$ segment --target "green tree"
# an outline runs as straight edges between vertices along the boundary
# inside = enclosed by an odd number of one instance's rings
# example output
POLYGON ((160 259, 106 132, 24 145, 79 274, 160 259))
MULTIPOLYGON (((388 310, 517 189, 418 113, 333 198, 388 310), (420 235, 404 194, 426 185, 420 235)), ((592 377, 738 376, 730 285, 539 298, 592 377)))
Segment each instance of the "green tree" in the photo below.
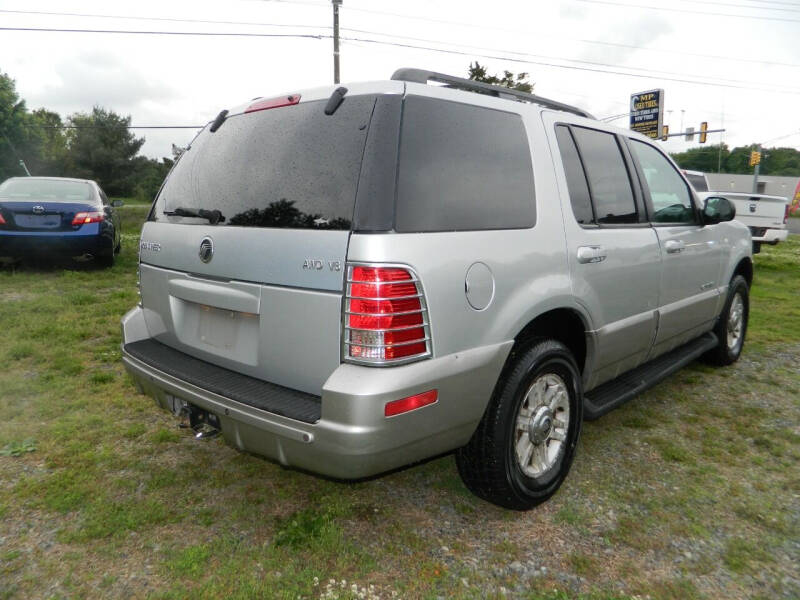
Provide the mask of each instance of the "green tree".
POLYGON ((723 166, 723 172, 739 174, 747 174, 753 172, 753 167, 749 166, 750 155, 755 146, 751 145, 752 146, 742 146, 734 148, 731 152, 727 160, 723 166))
POLYGON ((54 112, 41 108, 29 113, 26 118, 28 134, 32 154, 26 161, 31 173, 37 175, 62 176, 68 176, 69 160, 66 136, 61 116, 54 112))
POLYGON ((95 179, 109 195, 129 196, 133 193, 132 178, 135 168, 134 159, 144 142, 144 138, 138 138, 127 128, 131 122, 131 116, 123 117, 111 111, 95 106, 91 113, 76 113, 70 116, 68 122, 74 127, 67 132, 67 140, 70 162, 68 169, 74 176, 95 179))
POLYGON ((0 71, 0 181, 12 176, 25 175, 24 171, 18 163, 29 148, 28 135, 26 124, 27 110, 25 103, 17 94, 15 81, 6 74, 0 71))
POLYGON ((696 148, 692 148, 684 152, 671 154, 674 159, 682 169, 709 172, 717 172, 719 166, 725 168, 730 152, 726 144, 722 144, 722 149, 719 145, 707 146, 703 146, 696 148))
POLYGON ((770 148, 762 152, 761 172, 766 175, 773 175, 796 176, 800 175, 800 151, 794 148, 788 147, 782 148, 770 148))
POLYGON ((164 157, 160 161, 140 156, 133 158, 133 171, 127 186, 132 190, 132 194, 136 199, 146 201, 152 201, 157 193, 163 181, 175 162, 172 159, 164 157))
POLYGON ((529 81, 529 73, 525 72, 515 74, 505 69, 502 76, 494 75, 488 75, 486 66, 480 65, 477 61, 470 64, 468 72, 468 78, 472 80, 487 83, 494 85, 500 85, 511 89, 515 89, 523 92, 532 93, 534 84, 529 81))

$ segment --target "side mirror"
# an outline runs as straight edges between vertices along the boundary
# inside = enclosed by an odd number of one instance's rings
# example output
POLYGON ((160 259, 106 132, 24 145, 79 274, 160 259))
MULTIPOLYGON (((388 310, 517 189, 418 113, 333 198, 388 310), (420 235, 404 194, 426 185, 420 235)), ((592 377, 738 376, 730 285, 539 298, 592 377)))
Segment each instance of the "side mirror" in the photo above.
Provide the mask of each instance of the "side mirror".
POLYGON ((116 208, 124 206, 124 201, 120 199, 115 199, 111 201, 111 206, 116 208))
POLYGON ((724 197, 710 197, 705 200, 703 211, 703 218, 704 224, 713 224, 733 220, 736 215, 736 210, 734 204, 724 197))

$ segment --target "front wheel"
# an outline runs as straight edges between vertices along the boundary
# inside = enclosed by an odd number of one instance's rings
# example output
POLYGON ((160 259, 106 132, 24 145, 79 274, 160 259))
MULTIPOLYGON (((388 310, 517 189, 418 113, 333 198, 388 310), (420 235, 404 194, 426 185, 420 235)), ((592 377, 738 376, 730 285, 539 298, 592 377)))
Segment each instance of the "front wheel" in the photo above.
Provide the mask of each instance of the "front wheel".
POLYGON ((716 325, 714 331, 719 341, 718 345, 707 353, 704 358, 712 364, 723 366, 729 365, 738 360, 743 348, 749 317, 749 288, 746 280, 741 275, 737 275, 731 280, 725 305, 716 325))
POLYGON ((470 443, 456 452, 456 460, 459 472, 466 486, 478 496, 497 505, 518 510, 527 510, 545 501, 556 492, 568 473, 573 459, 582 421, 582 392, 580 375, 571 352, 560 341, 539 339, 515 356, 499 381, 493 397, 470 443))

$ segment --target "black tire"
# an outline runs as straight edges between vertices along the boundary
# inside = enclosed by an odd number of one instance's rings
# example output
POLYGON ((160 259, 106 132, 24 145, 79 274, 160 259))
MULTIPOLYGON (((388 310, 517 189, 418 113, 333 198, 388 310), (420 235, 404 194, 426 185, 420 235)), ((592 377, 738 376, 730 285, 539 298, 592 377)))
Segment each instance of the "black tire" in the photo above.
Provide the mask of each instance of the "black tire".
POLYGON ((98 265, 104 268, 110 268, 114 266, 116 255, 114 251, 112 251, 107 254, 102 254, 95 257, 95 260, 98 265))
MULTIPOLYGON (((555 340, 537 339, 515 353, 501 376, 481 422, 468 444, 456 452, 456 461, 459 473, 466 486, 479 497, 502 507, 518 510, 528 510, 550 498, 557 490, 567 475, 573 459, 582 421, 582 390, 580 373, 571 352, 561 343, 555 340), (552 465, 535 477, 525 473, 517 455, 517 435, 526 436, 529 444, 533 439, 527 429, 518 431, 517 418, 526 396, 534 383, 554 374, 563 384, 568 397, 569 415, 565 438, 553 452, 556 457, 552 465)), ((535 446, 548 448, 553 439, 549 439, 535 446)))
POLYGON ((749 288, 746 280, 740 275, 736 275, 730 282, 726 301, 717 323, 713 330, 719 341, 718 345, 703 356, 704 361, 714 365, 723 366, 732 364, 740 357, 745 339, 749 315, 749 288), (731 321, 731 309, 738 294, 741 299, 742 315, 741 330, 737 340, 733 345, 729 344, 729 325, 731 321))
POLYGON ((114 249, 114 254, 120 254, 121 250, 121 237, 115 248, 114 249))

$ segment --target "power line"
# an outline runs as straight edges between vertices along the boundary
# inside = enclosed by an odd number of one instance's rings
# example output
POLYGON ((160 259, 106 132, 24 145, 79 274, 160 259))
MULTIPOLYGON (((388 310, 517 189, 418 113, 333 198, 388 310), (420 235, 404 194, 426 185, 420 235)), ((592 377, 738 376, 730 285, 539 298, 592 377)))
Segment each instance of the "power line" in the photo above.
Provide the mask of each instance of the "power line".
MULTIPOLYGON (((654 70, 639 67, 560 57, 556 56, 534 54, 465 44, 461 44, 423 38, 390 34, 366 30, 343 28, 343 31, 376 35, 398 39, 405 39, 429 43, 443 44, 462 47, 514 55, 518 56, 551 60, 558 60, 573 63, 624 69, 632 71, 644 72, 644 74, 686 76, 708 80, 709 76, 667 71, 654 70)), ((767 82, 745 81, 714 76, 710 78, 723 82, 744 84, 745 83, 769 86, 774 84, 767 82)))
POLYGON ((785 2, 769 0, 745 0, 745 1, 753 3, 769 4, 782 5, 792 6, 796 7, 800 7, 800 3, 785 2))
MULTIPOLYGON (((326 25, 288 24, 241 21, 209 20, 174 18, 115 15, 88 13, 13 10, 0 9, 0 13, 4 13, 113 19, 124 19, 146 21, 160 21, 186 23, 214 24, 321 29, 331 29, 326 25)), ((745 58, 668 50, 635 45, 549 35, 537 32, 540 35, 588 44, 680 55, 721 60, 799 68, 800 64, 786 63, 745 58)), ((487 26, 478 26, 474 24, 426 18, 348 6, 348 10, 369 12, 376 14, 464 26, 526 34, 530 35, 532 31, 525 31, 487 26)), ((359 29, 346 28, 352 32, 429 42, 432 40, 359 29)), ((255 0, 262 1, 283 2, 289 4, 298 4, 287 0, 255 0)), ((452 45, 485 49, 478 46, 450 43, 452 45)), ((322 4, 310 2, 301 3, 313 6, 328 6, 322 4)))
POLYGON ((329 29, 329 25, 292 24, 237 21, 214 20, 188 19, 184 18, 152 17, 117 15, 87 13, 40 11, 18 10, 0 9, 0 13, 49 16, 63 16, 92 18, 115 19, 146 21, 172 22, 181 23, 216 24, 275 27, 306 28, 313 29, 329 29))
MULTIPOLYGON (((732 61, 739 63, 743 62, 790 67, 800 67, 800 64, 761 60, 719 55, 714 55, 653 48, 642 46, 578 38, 568 38, 534 30, 524 30, 458 21, 438 19, 377 10, 348 5, 347 10, 419 21, 458 26, 483 30, 490 29, 497 31, 522 34, 528 36, 532 34, 582 43, 647 51, 732 61)), ((316 3, 285 0, 243 0, 247 1, 270 2, 280 2, 288 4, 304 4, 312 6, 323 6, 316 3)))
MULTIPOLYGON (((775 88, 771 89, 742 85, 691 80, 676 77, 660 76, 655 77, 647 74, 629 73, 611 70, 553 63, 515 58, 493 54, 470 52, 365 38, 349 37, 341 36, 342 40, 371 44, 423 50, 440 53, 493 59, 525 64, 531 64, 549 67, 617 75, 637 78, 666 80, 696 85, 788 94, 800 94, 800 90, 775 88)), ((205 32, 130 30, 84 29, 13 27, 0 27, 0 31, 81 33, 152 35, 202 36, 223 37, 285 38, 313 39, 320 40, 333 38, 328 34, 287 34, 238 32, 205 32)))
POLYGON ((126 34, 143 35, 166 35, 189 36, 236 37, 290 38, 320 39, 328 39, 332 37, 331 35, 318 34, 301 34, 297 33, 291 34, 264 33, 246 32, 199 32, 177 31, 131 30, 87 29, 53 28, 16 27, 0 27, 0 31, 20 31, 43 32, 76 33, 126 34))
MULTIPOLYGON (((796 13, 800 12, 797 8, 792 9, 755 6, 749 6, 740 4, 723 2, 718 2, 706 0, 697 0, 695 1, 700 4, 732 7, 747 10, 767 10, 788 12, 792 12, 796 13)), ((695 0, 680 0, 689 3, 694 3, 695 0)))
POLYGON ((696 81, 664 76, 657 77, 641 74, 623 72, 570 65, 563 65, 538 61, 518 59, 505 56, 472 53, 410 44, 387 42, 378 40, 359 38, 342 37, 343 40, 386 45, 444 53, 493 59, 525 64, 532 64, 543 66, 607 74, 612 74, 637 78, 666 80, 704 86, 719 87, 747 90, 764 91, 797 95, 800 91, 794 90, 768 89, 728 84, 696 81))
POLYGON ((637 4, 629 4, 607 0, 575 0, 573 1, 594 4, 609 5, 637 9, 647 9, 659 11, 674 12, 712 16, 751 19, 771 21, 787 22, 800 22, 800 19, 791 19, 763 16, 724 13, 706 11, 697 11, 685 9, 637 4))
POLYGON ((800 135, 800 130, 795 131, 795 132, 775 138, 768 140, 766 142, 762 142, 758 145, 764 146, 768 143, 772 143, 783 139, 800 135))

